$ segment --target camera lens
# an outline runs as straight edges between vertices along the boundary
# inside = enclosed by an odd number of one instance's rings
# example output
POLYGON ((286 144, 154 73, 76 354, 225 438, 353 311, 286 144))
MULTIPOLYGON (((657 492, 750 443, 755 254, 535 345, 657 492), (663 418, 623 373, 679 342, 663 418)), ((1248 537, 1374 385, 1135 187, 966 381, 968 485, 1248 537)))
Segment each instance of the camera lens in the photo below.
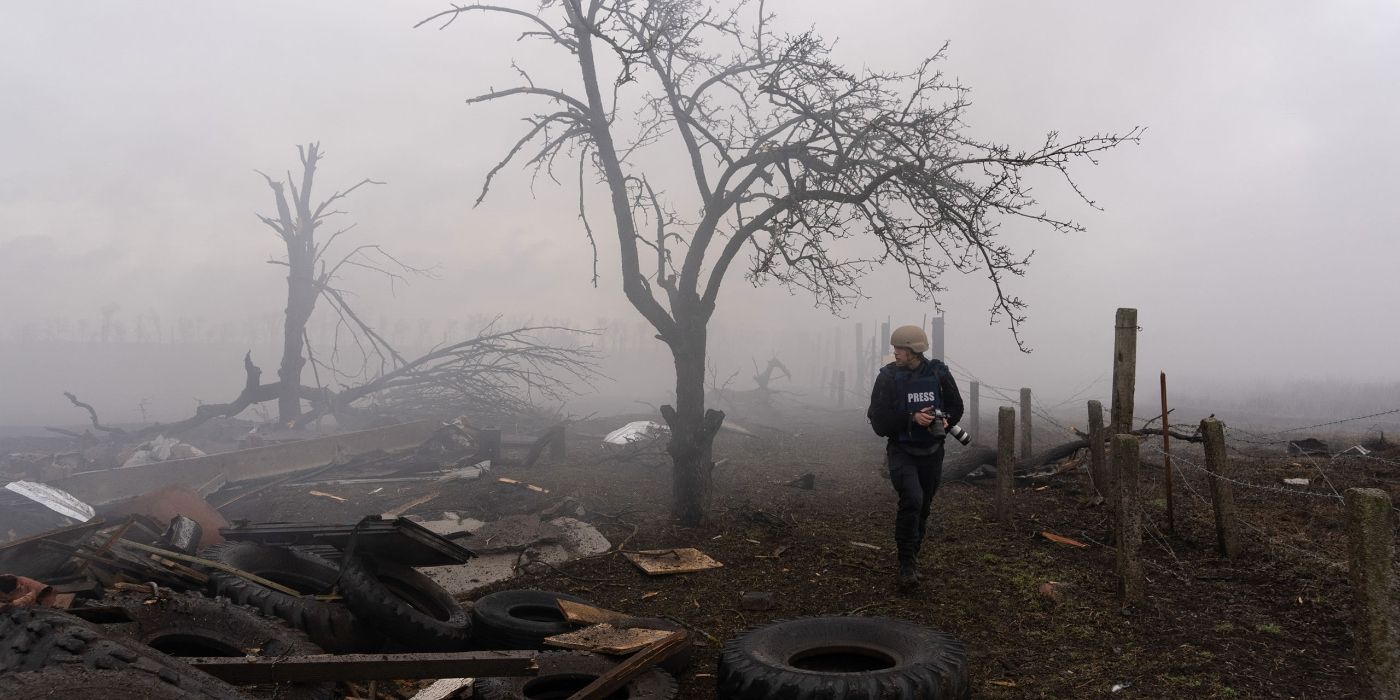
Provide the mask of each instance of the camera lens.
POLYGON ((951 435, 963 445, 968 445, 971 441, 971 435, 960 427, 955 425, 947 428, 947 433, 951 435))

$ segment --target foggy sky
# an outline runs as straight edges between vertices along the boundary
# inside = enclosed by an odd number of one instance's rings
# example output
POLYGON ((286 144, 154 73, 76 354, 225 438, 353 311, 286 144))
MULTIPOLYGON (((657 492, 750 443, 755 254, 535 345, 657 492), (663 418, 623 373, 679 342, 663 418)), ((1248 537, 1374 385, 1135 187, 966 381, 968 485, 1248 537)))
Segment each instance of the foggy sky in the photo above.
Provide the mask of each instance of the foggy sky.
MULTIPOLYGON (((466 97, 514 82, 511 58, 559 85, 575 76, 564 55, 513 39, 521 26, 501 18, 461 21, 446 30, 411 27, 446 2, 321 2, 0 3, 0 354, 0 423, 48 408, 67 412, 56 392, 16 396, 3 386, 44 360, 23 354, 10 339, 25 323, 99 317, 102 305, 119 303, 122 313, 249 320, 280 312, 285 295, 278 240, 253 215, 272 210, 270 193, 255 168, 276 175, 297 166, 295 145, 318 139, 327 153, 318 181, 322 195, 367 177, 388 183, 356 192, 346 205, 359 242, 379 242, 413 265, 437 265, 437 276, 391 290, 373 277, 353 280, 369 316, 439 318, 491 312, 576 319, 637 318, 622 296, 609 234, 600 236, 600 285, 594 289, 571 178, 555 185, 510 167, 483 205, 472 208, 483 177, 519 133, 530 104, 467 107, 466 97)), ((1017 223, 1006 228, 1007 238, 1036 253, 1026 277, 1010 281, 1011 291, 1031 304, 1022 333, 1034 353, 1020 354, 1005 327, 987 325, 991 288, 980 275, 947 278, 948 353, 970 370, 1009 386, 1032 385, 1067 394, 1104 373, 1110 362, 1114 308, 1139 308, 1141 377, 1164 370, 1193 390, 1307 379, 1400 381, 1394 310, 1400 303, 1396 152, 1400 152, 1400 5, 1390 2, 968 3, 897 1, 873 3, 768 1, 786 29, 840 37, 835 56, 853 67, 905 69, 949 40, 946 71, 972 89, 971 129, 975 135, 1032 147, 1051 129, 1070 137, 1147 126, 1144 140, 1074 169, 1081 187, 1104 211, 1090 209, 1053 181, 1036 190, 1046 208, 1088 226, 1086 234, 1059 235, 1017 223)), ((715 323, 739 328, 781 323, 828 328, 858 320, 917 320, 931 309, 915 302, 896 268, 866 278, 867 299, 841 320, 780 289, 751 290, 738 273, 726 281, 715 323)))

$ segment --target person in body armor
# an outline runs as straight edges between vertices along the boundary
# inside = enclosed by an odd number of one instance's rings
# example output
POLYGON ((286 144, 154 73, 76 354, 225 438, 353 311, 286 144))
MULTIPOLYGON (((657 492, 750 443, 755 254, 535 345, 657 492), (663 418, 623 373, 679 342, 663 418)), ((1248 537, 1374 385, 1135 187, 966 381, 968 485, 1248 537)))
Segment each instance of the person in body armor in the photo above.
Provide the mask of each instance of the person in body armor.
POLYGON ((895 361, 881 368, 875 381, 867 416, 876 434, 887 438, 886 457, 889 476, 899 497, 894 536, 899 560, 899 587, 905 591, 917 587, 921 577, 917 570, 917 559, 927 528, 932 499, 940 483, 946 428, 958 423, 963 413, 963 404, 955 381, 946 365, 941 360, 924 358, 929 346, 928 338, 920 327, 909 325, 894 329, 890 340, 895 361), (941 411, 944 417, 935 418, 935 411, 941 411))

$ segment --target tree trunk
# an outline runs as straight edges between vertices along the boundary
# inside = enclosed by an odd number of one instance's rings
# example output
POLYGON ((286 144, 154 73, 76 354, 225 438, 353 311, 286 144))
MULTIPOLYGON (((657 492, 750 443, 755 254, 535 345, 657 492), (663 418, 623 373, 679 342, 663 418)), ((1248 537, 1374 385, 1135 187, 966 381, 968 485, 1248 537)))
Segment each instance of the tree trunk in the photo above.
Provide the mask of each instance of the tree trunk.
POLYGON ((724 419, 724 412, 705 409, 704 390, 706 335, 704 322, 680 325, 679 337, 670 342, 676 370, 676 407, 662 406, 661 411, 671 430, 668 452, 673 459, 673 492, 672 515, 682 524, 690 526, 700 525, 706 517, 712 496, 713 467, 712 452, 713 440, 724 419))
POLYGON ((289 250, 288 298, 284 321, 284 348, 279 372, 278 415, 280 425, 289 426, 295 424, 301 413, 301 373, 306 361, 303 355, 305 328, 313 311, 316 298, 311 258, 302 251, 289 250))

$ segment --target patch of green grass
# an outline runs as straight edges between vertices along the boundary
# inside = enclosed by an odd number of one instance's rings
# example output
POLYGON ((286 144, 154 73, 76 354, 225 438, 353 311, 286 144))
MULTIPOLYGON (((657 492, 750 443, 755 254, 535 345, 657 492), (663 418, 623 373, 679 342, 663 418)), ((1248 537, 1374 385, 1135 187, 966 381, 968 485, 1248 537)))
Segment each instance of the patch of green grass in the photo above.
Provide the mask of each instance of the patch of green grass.
POLYGON ((1275 635, 1280 635, 1283 633, 1283 629, 1276 623, 1272 622, 1258 623, 1255 628, 1258 632, 1275 635))

